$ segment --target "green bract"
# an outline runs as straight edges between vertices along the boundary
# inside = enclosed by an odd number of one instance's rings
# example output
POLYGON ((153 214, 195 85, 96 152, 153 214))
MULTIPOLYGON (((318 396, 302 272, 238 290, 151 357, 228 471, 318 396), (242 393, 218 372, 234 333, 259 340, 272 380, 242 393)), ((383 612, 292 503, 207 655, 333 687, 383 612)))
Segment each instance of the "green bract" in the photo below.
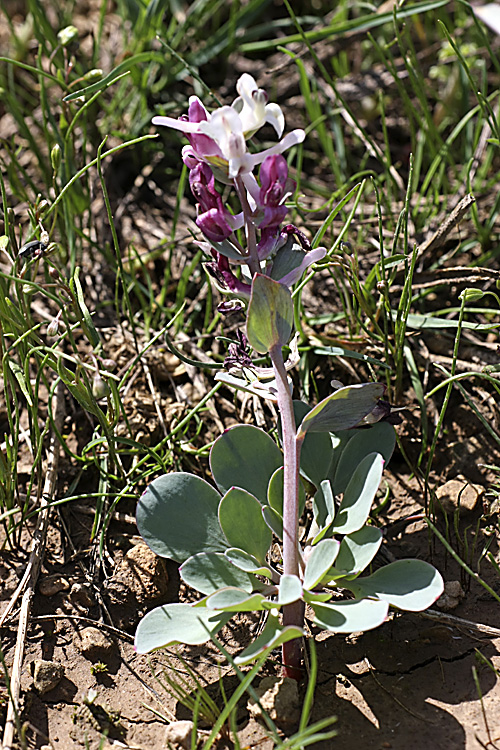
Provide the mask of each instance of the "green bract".
POLYGON ((210 462, 216 488, 191 474, 173 473, 155 480, 139 501, 137 515, 139 529, 150 547, 160 555, 179 561, 182 580, 201 595, 194 604, 167 604, 152 611, 140 622, 136 636, 136 649, 142 653, 178 642, 192 644, 205 642, 238 612, 261 611, 267 616, 264 631, 236 660, 244 665, 263 653, 304 634, 302 628, 282 625, 277 610, 300 600, 310 605, 314 624, 331 632, 362 631, 379 626, 386 619, 389 605, 412 611, 427 608, 443 592, 442 578, 433 567, 419 560, 401 560, 360 577, 377 553, 382 537, 380 530, 369 524, 369 514, 381 479, 383 467, 394 449, 394 429, 386 423, 339 432, 314 434, 313 430, 338 422, 335 406, 346 423, 359 422, 380 389, 351 387, 339 397, 328 399, 313 410, 301 402, 295 402, 296 418, 305 437, 300 468, 311 496, 313 520, 304 542, 302 575, 281 575, 280 566, 273 563, 269 554, 273 541, 283 533, 283 504, 282 451, 267 433, 250 425, 237 425, 220 436, 212 447, 210 462), (339 589, 346 593, 339 599, 339 589))

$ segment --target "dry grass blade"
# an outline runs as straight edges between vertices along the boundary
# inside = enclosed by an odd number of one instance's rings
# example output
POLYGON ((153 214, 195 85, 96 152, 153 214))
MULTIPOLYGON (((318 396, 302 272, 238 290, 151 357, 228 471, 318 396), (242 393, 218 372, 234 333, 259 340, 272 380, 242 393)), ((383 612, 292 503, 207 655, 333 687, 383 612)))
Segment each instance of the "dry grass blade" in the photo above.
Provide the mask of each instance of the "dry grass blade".
MULTIPOLYGON (((43 491, 40 503, 40 509, 27 568, 27 574, 14 594, 7 610, 11 610, 15 602, 25 587, 22 597, 15 651, 10 683, 10 694, 3 743, 4 750, 10 750, 13 746, 15 725, 18 708, 20 689, 20 677, 24 653, 25 641, 29 620, 32 600, 43 556, 52 500, 56 486, 60 446, 56 436, 52 433, 48 452, 47 467, 43 491)), ((56 426, 60 430, 62 425, 64 412, 64 393, 62 383, 58 384, 54 398, 53 410, 56 426)))

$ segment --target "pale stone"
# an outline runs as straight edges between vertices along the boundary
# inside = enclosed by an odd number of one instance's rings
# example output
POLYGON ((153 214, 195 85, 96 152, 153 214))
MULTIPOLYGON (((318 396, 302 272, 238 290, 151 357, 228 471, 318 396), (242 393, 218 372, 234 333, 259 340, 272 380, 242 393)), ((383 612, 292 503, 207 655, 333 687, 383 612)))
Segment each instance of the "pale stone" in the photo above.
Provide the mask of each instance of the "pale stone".
POLYGON ((458 509, 461 514, 471 512, 475 509, 485 490, 482 486, 470 483, 461 475, 456 478, 448 481, 436 490, 437 507, 443 509, 447 513, 452 513, 458 509))
POLYGON ((180 747, 187 750, 191 747, 191 740, 194 723, 191 721, 186 720, 173 722, 167 727, 165 737, 165 747, 167 748, 171 746, 171 745, 180 747))

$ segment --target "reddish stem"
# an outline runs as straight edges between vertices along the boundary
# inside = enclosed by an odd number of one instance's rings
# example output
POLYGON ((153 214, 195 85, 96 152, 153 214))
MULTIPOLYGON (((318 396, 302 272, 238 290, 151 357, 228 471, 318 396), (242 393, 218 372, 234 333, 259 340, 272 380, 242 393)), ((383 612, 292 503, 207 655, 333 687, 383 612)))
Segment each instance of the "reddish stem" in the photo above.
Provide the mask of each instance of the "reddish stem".
MULTIPOLYGON (((276 377, 277 399, 281 418, 284 467, 283 532, 283 574, 299 576, 298 522, 299 518, 299 456, 301 444, 297 440, 292 396, 290 392, 281 346, 275 346, 269 351, 276 377)), ((282 648, 283 658, 283 674, 297 679, 301 678, 302 648, 301 639, 295 639, 284 644, 282 648)), ((304 619, 304 605, 301 600, 283 607, 283 624, 302 628, 304 619)))

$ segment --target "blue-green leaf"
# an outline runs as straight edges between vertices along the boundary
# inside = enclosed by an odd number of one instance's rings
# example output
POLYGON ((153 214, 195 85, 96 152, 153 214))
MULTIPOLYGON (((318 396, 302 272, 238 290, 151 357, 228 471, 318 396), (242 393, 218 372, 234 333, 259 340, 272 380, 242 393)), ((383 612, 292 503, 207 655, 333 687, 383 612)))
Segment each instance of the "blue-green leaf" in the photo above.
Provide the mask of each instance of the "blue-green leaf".
POLYGON ((234 612, 255 611, 269 609, 267 601, 263 595, 259 593, 250 594, 242 589, 231 587, 221 589, 209 596, 205 603, 207 608, 214 610, 222 610, 234 612))
POLYGON ((302 585, 300 579, 294 575, 285 574, 281 576, 278 593, 278 597, 276 602, 271 602, 271 606, 283 606, 294 602, 300 599, 302 595, 302 585))
POLYGON ((272 542, 272 533, 262 517, 262 506, 255 497, 245 490, 237 488, 232 488, 223 497, 219 506, 219 521, 226 538, 231 546, 243 549, 262 563, 266 562, 266 556, 272 542))
POLYGON ((343 581, 343 585, 347 587, 357 596, 375 596, 400 609, 411 611, 420 611, 425 609, 435 602, 443 592, 444 585, 442 577, 434 567, 425 561, 413 559, 405 559, 388 564, 366 578, 359 578, 354 581, 343 581))
POLYGON ((220 527, 218 517, 218 508, 221 498, 218 492, 204 480, 191 474, 182 472, 175 472, 162 476, 152 482, 140 499, 137 508, 137 522, 140 533, 150 548, 160 556, 170 558, 178 562, 183 562, 199 552, 223 552, 229 546, 220 527))
POLYGON ((382 455, 386 466, 392 455, 396 440, 394 427, 387 422, 380 422, 370 427, 357 430, 348 433, 343 433, 340 437, 340 443, 335 450, 329 474, 335 494, 339 495, 343 493, 356 468, 367 455, 375 451, 382 455))
POLYGON ((371 453, 363 459, 354 472, 344 493, 342 501, 332 527, 334 533, 350 534, 358 530, 365 524, 381 480, 384 464, 383 457, 377 453, 371 453))
POLYGON ((144 654, 156 649, 180 643, 191 645, 203 644, 222 628, 231 617, 224 612, 215 612, 211 610, 196 608, 189 604, 174 603, 158 607, 149 612, 139 623, 135 637, 135 648, 138 653, 144 654))
POLYGON ((388 611, 388 603, 380 600, 360 599, 351 600, 332 603, 311 603, 314 614, 313 623, 331 632, 342 633, 362 632, 379 626, 385 621, 388 611))
POLYGON ((273 575, 271 569, 266 566, 262 566, 256 558, 245 551, 238 548, 231 547, 224 552, 225 556, 237 567, 241 570, 246 572, 265 576, 272 579, 273 575))
POLYGON ((203 594, 208 595, 226 586, 236 586, 245 590, 250 593, 254 587, 254 578, 238 568, 222 553, 200 553, 191 557, 182 564, 179 570, 181 577, 185 583, 203 594))
POLYGON ((305 590, 311 590, 321 581, 326 573, 333 564, 338 554, 340 546, 340 542, 333 539, 324 539, 313 547, 306 564, 303 585, 305 590))
POLYGON ((236 425, 223 433, 213 444, 210 455, 210 466, 215 481, 221 492, 225 493, 233 487, 239 487, 246 490, 256 497, 262 504, 267 503, 267 492, 270 479, 273 474, 283 463, 281 451, 269 435, 261 429, 251 425, 236 425))
POLYGON ((343 538, 340 547, 339 553, 335 561, 335 566, 330 569, 323 580, 324 584, 342 577, 350 576, 355 577, 364 570, 371 562, 375 556, 382 542, 382 533, 377 527, 365 525, 359 530, 348 535, 343 538))
POLYGON ((235 663, 239 666, 249 663, 265 652, 269 652, 286 642, 305 635, 305 631, 301 628, 294 626, 281 626, 278 616, 269 614, 267 620, 264 630, 243 652, 234 659, 235 663))
POLYGON ((262 508, 262 514, 265 522, 274 534, 281 540, 283 539, 283 519, 281 515, 276 510, 265 504, 262 508))

